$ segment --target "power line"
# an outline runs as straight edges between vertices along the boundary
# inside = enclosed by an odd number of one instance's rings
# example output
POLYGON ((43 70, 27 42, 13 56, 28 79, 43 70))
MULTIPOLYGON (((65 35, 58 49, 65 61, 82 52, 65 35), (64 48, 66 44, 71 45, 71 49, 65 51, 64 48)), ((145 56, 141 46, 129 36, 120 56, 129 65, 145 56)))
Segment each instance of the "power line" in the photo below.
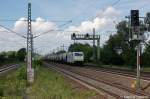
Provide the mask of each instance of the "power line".
POLYGON ((112 6, 113 6, 117 5, 120 1, 121 0, 118 0, 111 5, 112 6))
MULTIPOLYGON (((18 33, 2 25, 0 25, 0 27, 2 27, 7 30, 11 32, 7 32, 10 33, 14 33, 19 36, 25 38, 27 38, 25 36, 21 35, 18 33)), ((58 26, 59 28, 64 26, 72 22, 71 20, 67 21, 57 21, 58 22, 67 22, 63 24, 62 24, 58 26)), ((47 33, 52 31, 56 31, 52 29, 50 30, 49 30, 40 34, 40 35, 33 37, 36 38, 34 37, 39 37, 39 36, 47 33)), ((27 20, 2 20, 5 21, 29 21, 27 20)), ((0 21, 2 21, 1 19, 0 21)), ((32 19, 32 21, 33 21, 33 20, 32 19)), ((44 21, 43 20, 43 22, 44 22, 44 21)), ((56 21, 55 21, 55 22, 56 22, 56 21)))
POLYGON ((52 30, 54 29, 47 31, 36 36, 34 36, 34 38, 41 37, 39 36, 44 35, 50 32, 58 31, 69 32, 80 32, 78 31, 70 31, 58 30, 52 30))
POLYGON ((17 35, 23 38, 27 38, 25 36, 21 35, 19 34, 21 33, 18 33, 2 25, 0 25, 0 27, 1 27, 9 31, 11 31, 7 33, 12 33, 17 35))
POLYGON ((17 42, 19 41, 12 41, 9 39, 0 38, 0 41, 4 41, 5 43, 5 41, 10 42, 15 42, 22 46, 24 46, 23 43, 17 42))
MULTIPOLYGON (((110 4, 111 7, 112 5, 112 7, 118 4, 121 0, 116 0, 116 1, 110 4)), ((78 17, 81 15, 79 15, 72 18, 72 20, 73 20, 78 17)), ((103 10, 108 7, 109 6, 101 8, 103 9, 103 10)), ((96 18, 98 16, 96 15, 94 18, 96 18)), ((89 8, 87 8, 86 11, 89 11, 87 9, 89 8)), ((85 12, 81 13, 82 14, 85 12)), ((93 19, 93 18, 92 17, 92 19, 93 19)))
MULTIPOLYGON (((26 19, 22 20, 12 19, 0 19, 0 21, 5 22, 9 22, 13 21, 11 22, 16 21, 25 21, 25 22, 29 20, 26 19)), ((72 20, 67 21, 63 20, 49 20, 51 21, 45 20, 39 20, 38 21, 43 22, 70 22, 72 20)), ((38 20, 32 19, 31 21, 35 22, 38 20)))

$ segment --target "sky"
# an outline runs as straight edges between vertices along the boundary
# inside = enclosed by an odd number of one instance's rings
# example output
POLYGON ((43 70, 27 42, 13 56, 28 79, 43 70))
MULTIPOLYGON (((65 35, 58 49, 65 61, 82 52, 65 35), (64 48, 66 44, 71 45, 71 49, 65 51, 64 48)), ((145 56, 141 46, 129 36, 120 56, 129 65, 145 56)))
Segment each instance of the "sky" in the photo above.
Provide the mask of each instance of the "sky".
MULTIPOLYGON (((139 9, 140 13, 140 16, 145 16, 146 13, 150 11, 150 7, 149 6, 150 0, 2 0, 0 6, 0 42, 0 51, 6 51, 17 50, 23 47, 26 47, 26 39, 19 36, 5 29, 4 28, 4 27, 14 31, 18 33, 19 35, 26 36, 27 32, 27 22, 25 21, 19 21, 22 20, 26 20, 27 18, 27 6, 30 1, 32 5, 32 19, 36 21, 32 21, 32 32, 35 36, 43 33, 50 30, 62 30, 60 31, 52 31, 42 35, 34 39, 34 47, 35 51, 44 54, 54 51, 64 44, 66 47, 73 43, 71 39, 71 35, 73 32, 83 34, 87 33, 92 34, 92 29, 95 28, 96 30, 96 34, 101 35, 101 47, 108 39, 110 34, 111 34, 115 33, 116 29, 115 30, 115 25, 122 20, 126 20, 125 17, 129 15, 131 9, 139 9), (12 21, 5 21, 7 20, 14 20, 12 21)), ((92 44, 92 41, 77 41, 79 42, 92 44)))

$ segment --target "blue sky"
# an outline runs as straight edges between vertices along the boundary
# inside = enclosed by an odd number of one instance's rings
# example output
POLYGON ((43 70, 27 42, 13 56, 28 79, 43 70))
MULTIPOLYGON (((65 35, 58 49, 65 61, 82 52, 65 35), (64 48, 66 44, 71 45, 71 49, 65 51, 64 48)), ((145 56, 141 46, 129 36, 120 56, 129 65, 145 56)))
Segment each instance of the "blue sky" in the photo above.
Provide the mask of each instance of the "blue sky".
MULTIPOLYGON (((68 20, 73 19, 74 24, 78 24, 78 22, 82 22, 81 21, 90 19, 96 16, 96 12, 107 7, 108 6, 110 6, 118 0, 3 0, 0 5, 0 13, 1 11, 0 19, 20 19, 18 18, 27 16, 27 5, 28 1, 30 1, 32 4, 32 17, 35 18, 40 17, 44 18, 48 20, 68 20)), ((125 15, 129 14, 129 10, 133 8, 141 8, 142 14, 150 10, 150 9, 148 6, 150 0, 120 0, 120 2, 114 6, 115 8, 119 9, 125 12, 121 15, 123 19, 125 15)), ((6 22, 5 23, 6 25, 6 22)), ((7 23, 8 25, 8 22, 7 23)))
MULTIPOLYGON (((131 9, 139 9, 140 11, 140 16, 145 16, 145 13, 150 11, 150 7, 149 6, 150 0, 2 0, 0 6, 0 10, 1 16, 0 14, 0 19, 15 19, 19 20, 21 18, 25 18, 27 15, 27 6, 28 2, 32 2, 32 19, 45 20, 49 20, 49 21, 53 20, 60 21, 65 21, 72 20, 72 23, 67 25, 62 29, 67 30, 78 30, 83 33, 84 32, 90 32, 90 27, 94 26, 98 27, 96 28, 98 33, 111 30, 115 30, 115 26, 113 22, 113 21, 118 22, 123 19, 124 21, 125 17, 125 16, 129 15, 131 9), (114 2, 115 3, 118 2, 117 4, 113 6, 114 2), (98 16, 98 18, 95 17, 98 16)), ((42 32, 52 28, 59 29, 58 25, 64 23, 62 22, 45 22, 43 27, 39 22, 35 23, 33 27, 37 27, 41 29, 32 29, 40 33, 42 28, 42 32)), ((4 22, 0 21, 0 25, 3 25, 17 31, 18 32, 25 30, 25 23, 13 22, 4 22)), ((48 48, 53 49, 57 47, 58 46, 62 45, 62 43, 66 43, 69 45, 71 41, 69 41, 70 39, 66 37, 64 37, 64 39, 53 42, 52 43, 48 48)), ((19 48, 17 47, 13 48, 15 49, 9 49, 9 44, 5 44, 6 48, 0 49, 1 50, 13 50, 19 48)), ((49 35, 58 37, 59 39, 59 33, 54 33, 52 34, 54 35, 50 34, 49 35)), ((107 40, 108 36, 107 34, 102 41, 103 43, 107 40)), ((37 47, 44 45, 37 42, 37 47)), ((21 40, 16 37, 15 36, 13 40, 21 40)), ((45 40, 44 35, 42 39, 42 37, 38 40, 45 40)), ((5 43, 0 41, 0 45, 5 43)), ((8 37, 11 37, 10 34, 7 34, 8 37)), ((66 35, 70 36, 70 33, 66 35)), ((2 38, 2 35, 0 35, 0 38, 2 38)), ((107 33, 103 33, 104 35, 107 33)), ((45 45, 47 45, 46 42, 45 45)), ((9 42, 4 42, 7 43, 9 42)))

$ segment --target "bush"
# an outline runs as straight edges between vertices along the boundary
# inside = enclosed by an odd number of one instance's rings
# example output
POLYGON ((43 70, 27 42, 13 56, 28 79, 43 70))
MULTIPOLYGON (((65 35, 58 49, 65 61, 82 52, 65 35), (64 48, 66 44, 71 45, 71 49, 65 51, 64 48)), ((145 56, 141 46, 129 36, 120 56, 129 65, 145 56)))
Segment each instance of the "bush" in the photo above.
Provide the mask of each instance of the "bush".
POLYGON ((20 68, 20 69, 17 74, 17 78, 20 80, 24 80, 22 79, 26 80, 27 78, 26 71, 25 67, 24 67, 20 68))
POLYGON ((42 60, 34 60, 33 65, 34 69, 35 68, 42 65, 42 60))
POLYGON ((2 86, 1 88, 0 86, 0 96, 2 97, 4 95, 3 90, 2 86))

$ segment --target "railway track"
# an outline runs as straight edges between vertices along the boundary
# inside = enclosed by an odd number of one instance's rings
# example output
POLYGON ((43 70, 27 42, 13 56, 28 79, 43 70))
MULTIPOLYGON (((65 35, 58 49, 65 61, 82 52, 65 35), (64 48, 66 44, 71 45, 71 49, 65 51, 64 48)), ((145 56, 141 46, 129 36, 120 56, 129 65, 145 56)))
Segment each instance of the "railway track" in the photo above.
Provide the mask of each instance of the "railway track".
MULTIPOLYGON (((104 68, 92 67, 86 66, 88 67, 83 67, 86 68, 88 70, 92 70, 96 72, 101 72, 109 74, 118 75, 119 77, 119 75, 123 77, 126 77, 131 78, 135 80, 136 80, 136 73, 132 71, 128 70, 122 71, 124 70, 116 69, 112 69, 112 71, 109 67, 109 69, 104 68)), ((148 82, 147 84, 142 87, 141 85, 141 90, 144 91, 150 87, 150 73, 146 72, 141 72, 141 78, 140 76, 141 81, 148 82)), ((150 92, 147 93, 150 94, 150 92)))
POLYGON ((20 65, 17 64, 13 64, 15 65, 11 65, 5 66, 0 68, 0 74, 1 74, 8 71, 18 67, 20 65))
MULTIPOLYGON (((48 68, 52 68, 55 69, 55 70, 60 72, 66 75, 68 75, 85 83, 97 89, 98 90, 100 90, 108 94, 116 99, 123 99, 125 95, 126 96, 137 96, 135 97, 143 96, 147 96, 147 94, 140 92, 136 92, 131 90, 127 90, 126 88, 119 86, 110 82, 105 81, 98 79, 95 78, 97 77, 91 77, 90 75, 76 71, 73 69, 66 67, 68 68, 64 67, 61 63, 61 67, 59 63, 59 67, 58 64, 53 64, 51 65, 47 63, 45 64, 51 67, 48 68)), ((107 99, 111 99, 113 98, 109 98, 107 99)))
MULTIPOLYGON (((84 69, 85 68, 88 69, 92 70, 91 69, 96 71, 100 71, 108 73, 120 75, 125 76, 136 78, 136 71, 128 70, 117 69, 111 68, 97 67, 93 65, 85 65, 84 69), (95 67, 92 67, 93 66, 95 67)), ((141 79, 146 80, 150 80, 150 73, 148 72, 141 72, 141 79)))

